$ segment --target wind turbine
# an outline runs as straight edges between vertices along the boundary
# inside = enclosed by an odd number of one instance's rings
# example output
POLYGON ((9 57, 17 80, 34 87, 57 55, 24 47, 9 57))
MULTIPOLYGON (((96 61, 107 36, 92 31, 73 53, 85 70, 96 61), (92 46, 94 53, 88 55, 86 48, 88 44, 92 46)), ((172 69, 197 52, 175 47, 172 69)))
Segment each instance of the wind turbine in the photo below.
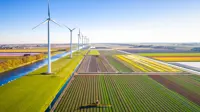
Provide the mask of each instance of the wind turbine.
POLYGON ((87 45, 86 41, 87 37, 86 35, 84 38, 84 43, 87 47, 87 45))
POLYGON ((51 74, 51 52, 50 37, 50 21, 61 27, 58 23, 51 19, 50 10, 50 5, 49 0, 48 1, 48 18, 46 20, 35 27, 33 29, 37 28, 38 27, 43 24, 47 23, 48 38, 48 69, 47 73, 50 74, 51 74))
POLYGON ((84 47, 84 37, 82 33, 82 47, 84 47))
POLYGON ((76 28, 71 29, 65 25, 64 26, 69 29, 70 33, 70 58, 72 58, 72 33, 76 28))
POLYGON ((78 52, 80 49, 80 40, 79 39, 81 39, 81 37, 80 28, 79 28, 78 40, 78 52))

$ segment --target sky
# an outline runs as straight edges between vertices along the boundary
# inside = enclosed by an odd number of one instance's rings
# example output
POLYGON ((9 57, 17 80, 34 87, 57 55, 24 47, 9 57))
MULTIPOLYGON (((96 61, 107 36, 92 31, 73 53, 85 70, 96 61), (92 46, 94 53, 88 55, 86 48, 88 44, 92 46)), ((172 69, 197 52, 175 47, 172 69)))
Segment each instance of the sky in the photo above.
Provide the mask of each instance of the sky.
MULTIPOLYGON (((153 42, 200 42, 200 0, 50 0, 51 17, 62 25, 64 24, 70 27, 75 27, 80 28, 83 35, 89 37, 92 43, 136 43, 140 42, 144 43, 153 42)), ((33 31, 32 28, 47 19, 47 0, 0 0, 0 44, 42 43, 47 43, 47 24, 42 25, 33 31)), ((69 43, 70 35, 68 29, 58 26, 53 23, 50 24, 51 38, 51 43, 69 43)), ((73 43, 77 43, 78 33, 78 29, 73 32, 73 43)))

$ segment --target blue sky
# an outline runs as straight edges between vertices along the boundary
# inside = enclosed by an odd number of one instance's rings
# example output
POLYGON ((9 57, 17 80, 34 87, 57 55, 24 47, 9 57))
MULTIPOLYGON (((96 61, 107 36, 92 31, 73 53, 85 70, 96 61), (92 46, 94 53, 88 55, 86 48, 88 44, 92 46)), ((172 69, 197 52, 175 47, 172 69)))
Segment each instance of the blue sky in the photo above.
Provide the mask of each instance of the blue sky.
MULTIPOLYGON (((138 42, 200 42, 200 0, 50 0, 51 14, 52 18, 61 24, 65 24, 71 27, 80 27, 83 34, 91 38, 91 42, 129 42, 133 43, 138 42)), ((5 43, 47 43, 47 26, 43 25, 36 29, 32 30, 33 27, 43 21, 47 18, 47 0, 0 0, 0 19, 1 23, 0 28, 0 44, 5 43)), ((52 23, 51 26, 51 43, 69 43, 69 32, 67 29, 58 27, 52 23)), ((73 42, 77 42, 77 36, 78 30, 75 30, 73 38, 74 38, 73 42)))

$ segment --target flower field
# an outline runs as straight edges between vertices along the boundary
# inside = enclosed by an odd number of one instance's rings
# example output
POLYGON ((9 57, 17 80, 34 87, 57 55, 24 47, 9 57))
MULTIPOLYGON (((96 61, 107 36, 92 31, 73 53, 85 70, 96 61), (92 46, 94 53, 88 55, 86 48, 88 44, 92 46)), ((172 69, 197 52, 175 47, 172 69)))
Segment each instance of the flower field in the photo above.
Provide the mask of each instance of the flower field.
POLYGON ((180 72, 182 71, 175 68, 171 67, 167 65, 162 64, 148 59, 144 57, 137 55, 116 55, 116 57, 127 65, 131 68, 134 70, 132 71, 139 72, 180 72))
POLYGON ((200 61, 200 53, 139 53, 140 54, 138 55, 145 56, 156 59, 161 61, 172 62, 196 62, 200 61))
POLYGON ((196 112, 200 111, 200 106, 192 102, 179 94, 168 89, 163 86, 149 77, 145 75, 140 76, 132 75, 76 75, 74 79, 71 84, 65 92, 55 109, 56 112, 160 112, 164 111, 169 112, 196 112), (87 106, 96 102, 98 99, 102 105, 112 105, 109 107, 93 107, 87 106))
POLYGON ((189 56, 191 57, 187 56, 188 57, 182 56, 168 56, 164 57, 166 56, 163 56, 159 57, 150 57, 161 61, 172 62, 199 62, 200 60, 200 56, 189 56))

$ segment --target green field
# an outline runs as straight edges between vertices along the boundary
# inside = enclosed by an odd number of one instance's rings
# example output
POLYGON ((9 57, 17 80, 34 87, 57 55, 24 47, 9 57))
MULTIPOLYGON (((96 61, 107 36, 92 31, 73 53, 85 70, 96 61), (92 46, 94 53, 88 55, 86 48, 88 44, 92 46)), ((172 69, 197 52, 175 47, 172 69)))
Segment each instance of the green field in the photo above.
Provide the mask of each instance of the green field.
MULTIPOLYGON (((41 111, 42 112, 46 110, 46 109, 54 98, 55 96, 66 81, 70 76, 78 64, 82 59, 84 55, 79 55, 82 53, 76 54, 78 53, 74 53, 74 57, 71 59, 67 56, 52 63, 52 72, 55 74, 49 75, 42 75, 40 74, 46 72, 47 68, 47 66, 41 68, 29 74, 9 83, 5 85, 0 87, 0 112, 17 112, 15 111, 22 112, 37 112, 41 111)), ((82 51, 83 54, 87 53, 85 52, 87 51, 82 51)))
POLYGON ((174 77, 174 75, 172 76, 161 76, 179 85, 181 85, 181 86, 189 91, 199 95, 200 97, 200 78, 199 76, 191 75, 187 76, 189 75, 182 76, 176 75, 174 77))
POLYGON ((199 106, 180 95, 166 88, 149 77, 144 75, 86 75, 76 76, 71 85, 67 90, 58 105, 55 111, 58 112, 97 112, 164 112, 162 111, 169 112, 200 112, 200 106, 199 106), (111 105, 111 107, 104 108, 90 107, 86 106, 93 103, 97 100, 100 100, 100 104, 111 105))
POLYGON ((200 56, 200 53, 138 53, 139 55, 144 56, 150 56, 148 57, 155 56, 200 56))
POLYGON ((114 67, 120 72, 133 72, 133 70, 131 70, 131 69, 127 67, 123 64, 117 60, 113 57, 111 56, 106 56, 106 57, 110 64, 114 67))
POLYGON ((91 51, 87 54, 90 55, 100 55, 99 51, 97 50, 89 50, 91 51))

